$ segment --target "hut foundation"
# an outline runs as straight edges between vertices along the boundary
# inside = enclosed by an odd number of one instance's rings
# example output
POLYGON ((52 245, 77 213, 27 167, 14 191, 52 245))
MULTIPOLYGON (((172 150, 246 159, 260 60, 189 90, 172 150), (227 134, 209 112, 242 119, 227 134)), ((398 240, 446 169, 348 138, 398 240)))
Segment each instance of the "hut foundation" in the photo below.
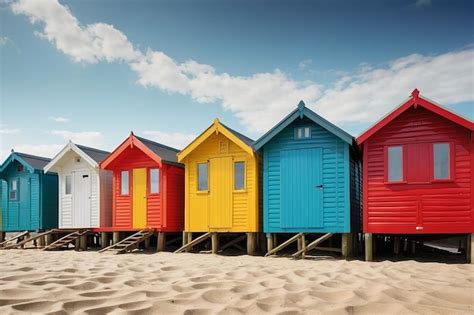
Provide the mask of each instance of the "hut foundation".
POLYGON ((267 252, 270 252, 273 248, 274 244, 273 239, 274 239, 272 234, 271 233, 267 233, 266 235, 267 245, 267 252))
POLYGON ((257 233, 253 232, 249 232, 248 234, 247 232, 247 254, 252 256, 255 255, 255 251, 257 242, 257 233))
POLYGON ((0 243, 4 241, 5 241, 5 232, 0 232, 0 243))
POLYGON ((106 232, 101 232, 101 248, 103 249, 109 246, 109 234, 106 232))
POLYGON ((470 234, 468 234, 467 237, 466 249, 467 261, 471 263, 472 264, 474 264, 474 249, 473 251, 474 245, 474 233, 470 234))
POLYGON ((120 236, 120 232, 116 232, 118 231, 114 232, 113 233, 113 244, 118 244, 116 243, 120 242, 121 237, 120 236))
POLYGON ((341 249, 342 255, 344 258, 348 258, 351 254, 352 252, 352 234, 350 233, 343 233, 342 236, 341 249))
POLYGON ((371 233, 365 233, 365 260, 368 261, 373 261, 373 234, 371 233))
MULTIPOLYGON (((165 250, 166 244, 166 234, 163 232, 158 232, 157 239, 157 251, 160 252, 165 250)), ((184 239, 183 237, 183 241, 184 243, 184 239)))
POLYGON ((213 254, 217 254, 219 249, 219 238, 218 233, 213 232, 211 235, 212 253, 213 254))

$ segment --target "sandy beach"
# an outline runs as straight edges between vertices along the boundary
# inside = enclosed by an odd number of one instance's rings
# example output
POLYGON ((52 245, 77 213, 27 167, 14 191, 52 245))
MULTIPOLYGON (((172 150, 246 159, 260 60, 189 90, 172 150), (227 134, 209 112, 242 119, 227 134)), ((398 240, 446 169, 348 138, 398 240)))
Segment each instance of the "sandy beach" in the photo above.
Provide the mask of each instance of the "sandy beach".
POLYGON ((269 258, 242 256, 229 257, 206 254, 173 254, 169 253, 116 255, 69 251, 59 252, 44 252, 36 250, 12 250, 0 252, 0 313, 45 313, 49 314, 78 313, 101 314, 105 313, 156 314, 332 314, 373 314, 377 313, 398 314, 420 313, 425 314, 474 314, 474 265, 461 264, 421 263, 412 261, 367 263, 359 261, 328 260, 293 260, 286 258, 269 258))

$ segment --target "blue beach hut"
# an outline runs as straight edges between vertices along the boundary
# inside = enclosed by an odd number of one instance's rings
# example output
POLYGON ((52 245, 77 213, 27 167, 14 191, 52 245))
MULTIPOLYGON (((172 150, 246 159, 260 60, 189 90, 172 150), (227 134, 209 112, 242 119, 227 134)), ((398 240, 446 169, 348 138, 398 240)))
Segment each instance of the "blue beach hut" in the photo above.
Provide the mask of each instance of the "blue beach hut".
POLYGON ((58 220, 58 178, 56 174, 43 174, 43 168, 50 160, 50 159, 12 151, 10 155, 0 167, 0 180, 1 188, 0 192, 1 200, 2 232, 31 231, 45 230, 53 228, 57 228, 58 220))
MULTIPOLYGON (((267 235, 267 243, 270 250, 276 246, 274 233, 294 233, 302 236, 306 233, 330 233, 327 238, 337 233, 343 233, 342 252, 349 250, 350 233, 359 231, 360 225, 361 188, 360 184, 361 168, 358 151, 352 136, 306 107, 302 100, 296 109, 254 143, 255 149, 263 153, 263 211, 264 231, 267 235)), ((299 243, 300 248, 305 246, 299 243)))

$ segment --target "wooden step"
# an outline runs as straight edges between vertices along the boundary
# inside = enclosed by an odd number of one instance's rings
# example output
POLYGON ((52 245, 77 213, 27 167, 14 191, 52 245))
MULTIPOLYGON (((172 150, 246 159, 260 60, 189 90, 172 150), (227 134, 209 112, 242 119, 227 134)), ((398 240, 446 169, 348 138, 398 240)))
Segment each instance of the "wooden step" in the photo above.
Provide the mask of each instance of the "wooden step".
POLYGON ((112 245, 99 251, 99 253, 101 253, 107 251, 112 251, 116 253, 116 254, 123 253, 127 252, 134 248, 140 243, 144 241, 154 234, 154 231, 150 229, 144 229, 126 238, 118 243, 112 245))
POLYGON ((15 244, 11 244, 3 247, 2 249, 13 249, 24 246, 26 244, 33 241, 38 239, 43 236, 58 232, 58 230, 57 229, 53 229, 45 232, 39 233, 37 235, 33 236, 31 236, 25 240, 19 242, 15 244))
POLYGON ((0 243, 0 247, 4 247, 5 246, 9 243, 13 241, 18 240, 23 237, 29 234, 29 232, 28 231, 24 231, 0 243))
POLYGON ((63 247, 68 245, 74 241, 90 232, 89 230, 79 230, 71 233, 61 238, 49 245, 44 248, 43 250, 52 250, 59 249, 63 247))

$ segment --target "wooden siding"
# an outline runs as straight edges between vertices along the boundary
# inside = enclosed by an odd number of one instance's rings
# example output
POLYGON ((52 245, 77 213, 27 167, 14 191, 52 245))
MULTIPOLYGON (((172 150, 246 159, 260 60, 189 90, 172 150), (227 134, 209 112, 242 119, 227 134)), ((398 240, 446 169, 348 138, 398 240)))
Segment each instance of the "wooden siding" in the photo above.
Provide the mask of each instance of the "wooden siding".
POLYGON ((40 212, 41 220, 40 224, 39 229, 43 230, 50 229, 58 227, 58 176, 55 174, 43 174, 42 172, 38 175, 40 176, 41 194, 40 201, 42 205, 40 212))
POLYGON ((472 194, 472 173, 474 169, 472 154, 471 131, 421 107, 416 108, 412 107, 392 121, 367 140, 364 145, 364 232, 373 233, 470 233, 474 232, 474 214, 472 194), (454 177, 452 181, 444 182, 406 183, 394 184, 386 183, 384 150, 387 145, 398 145, 431 143, 446 142, 453 143, 454 156, 454 177))
POLYGON ((166 207, 170 209, 175 209, 175 211, 170 211, 166 213, 166 230, 171 231, 182 231, 184 227, 184 168, 170 165, 166 165, 166 179, 162 180, 166 184, 164 188, 166 195, 166 207))
POLYGON ((113 187, 112 189, 113 173, 105 170, 100 170, 99 175, 100 212, 100 218, 99 227, 112 227, 112 195, 113 187))
MULTIPOLYGON (((349 215, 350 211, 349 200, 350 191, 349 182, 349 145, 333 134, 306 118, 294 121, 264 145, 264 229, 265 233, 286 232, 328 232, 341 233, 350 231, 350 220, 349 215), (322 168, 321 172, 323 188, 321 226, 292 228, 286 227, 286 223, 282 222, 281 203, 282 180, 281 155, 282 150, 306 149, 308 148, 320 148, 322 152, 322 168), (298 126, 311 126, 311 139, 294 140, 294 129, 298 126)), ((298 209, 294 209, 294 215, 299 217, 298 209)))
MULTIPOLYGON (((186 170, 186 199, 185 230, 191 232, 203 232, 207 231, 226 232, 254 232, 258 231, 258 169, 256 156, 252 156, 223 135, 219 133, 210 136, 185 158, 186 170), (211 203, 210 199, 212 192, 197 192, 197 163, 206 162, 213 158, 224 158, 227 157, 235 161, 245 161, 245 191, 233 191, 233 162, 230 169, 220 174, 226 185, 231 186, 227 191, 231 194, 231 216, 227 223, 220 222, 221 227, 210 227, 211 203)), ((209 189, 213 185, 209 183, 209 189)), ((209 174, 211 180, 213 175, 209 174)), ((209 172, 212 170, 209 165, 209 172)))

